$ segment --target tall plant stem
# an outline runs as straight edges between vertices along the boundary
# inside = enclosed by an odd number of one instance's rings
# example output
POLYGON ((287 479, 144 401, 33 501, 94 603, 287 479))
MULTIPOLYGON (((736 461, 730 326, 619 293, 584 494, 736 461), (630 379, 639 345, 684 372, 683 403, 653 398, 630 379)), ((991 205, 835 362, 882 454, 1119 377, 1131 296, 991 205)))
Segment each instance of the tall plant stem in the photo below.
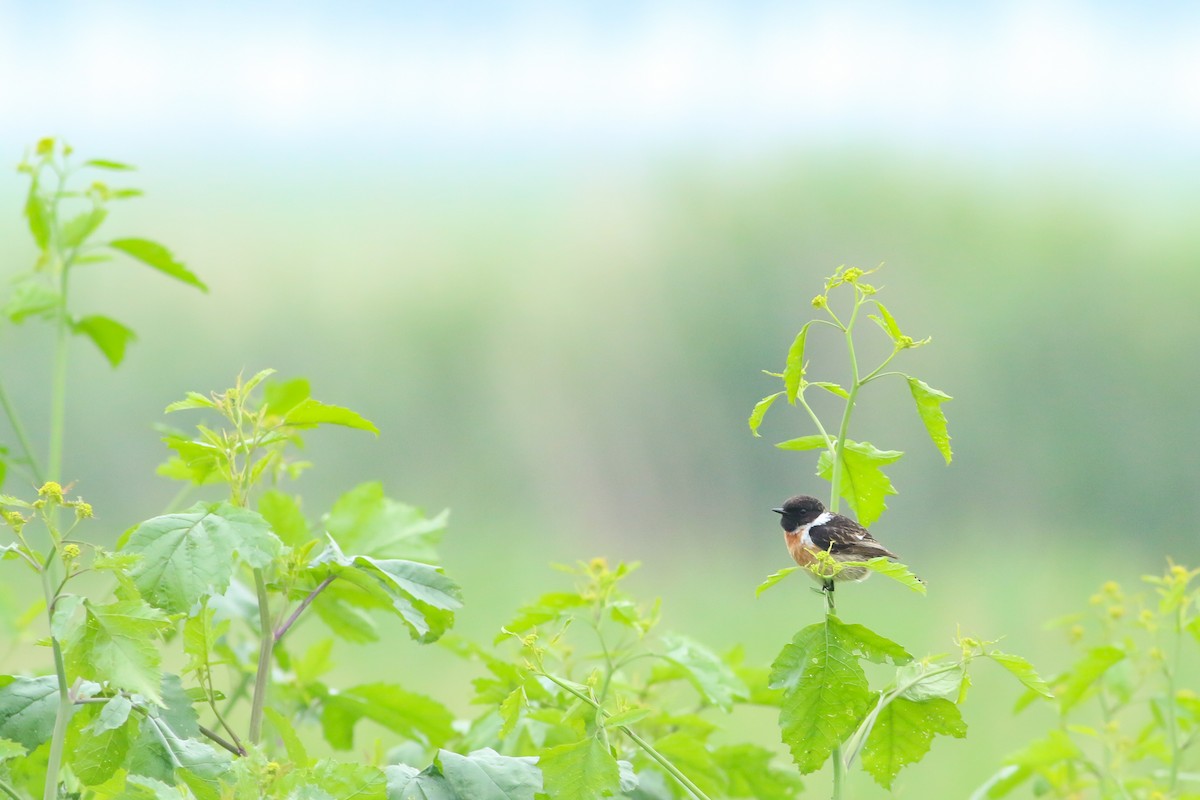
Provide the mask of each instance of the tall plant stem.
MULTIPOLYGON (((833 748, 831 756, 833 775, 832 800, 841 800, 845 775, 845 765, 842 758, 842 749, 839 745, 833 748)), ((830 617, 834 616, 835 610, 834 592, 832 579, 827 581, 823 592, 826 606, 826 624, 828 625, 830 617)))
POLYGON ((855 286, 855 303, 848 322, 843 329, 846 342, 851 371, 851 382, 834 450, 831 480, 831 496, 829 506, 830 512, 837 513, 839 509, 842 466, 850 421, 858 393, 862 385, 853 340, 853 332, 858 313, 862 303, 858 288, 855 286))
POLYGON ((260 648, 252 701, 248 739, 255 745, 260 741, 264 708, 269 681, 275 633, 272 628, 266 582, 262 569, 255 568, 254 575, 259 608, 260 624, 260 648))
MULTIPOLYGON (((43 795, 44 800, 58 800, 58 780, 65 742, 66 729, 73 707, 71 700, 63 656, 59 641, 52 631, 50 636, 59 697, 48 760, 43 795)), ((55 594, 50 573, 51 560, 57 556, 57 546, 51 548, 50 553, 40 571, 47 610, 48 620, 53 623, 55 594)))

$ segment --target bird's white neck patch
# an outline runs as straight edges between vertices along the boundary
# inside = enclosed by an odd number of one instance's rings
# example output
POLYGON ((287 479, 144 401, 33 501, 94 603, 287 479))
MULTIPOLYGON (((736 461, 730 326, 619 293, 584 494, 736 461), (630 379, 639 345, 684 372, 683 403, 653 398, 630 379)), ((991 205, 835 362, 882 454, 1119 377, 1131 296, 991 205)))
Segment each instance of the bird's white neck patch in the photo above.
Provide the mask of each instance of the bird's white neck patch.
POLYGON ((820 526, 825 524, 832 520, 833 516, 830 512, 824 511, 810 523, 807 527, 820 526))

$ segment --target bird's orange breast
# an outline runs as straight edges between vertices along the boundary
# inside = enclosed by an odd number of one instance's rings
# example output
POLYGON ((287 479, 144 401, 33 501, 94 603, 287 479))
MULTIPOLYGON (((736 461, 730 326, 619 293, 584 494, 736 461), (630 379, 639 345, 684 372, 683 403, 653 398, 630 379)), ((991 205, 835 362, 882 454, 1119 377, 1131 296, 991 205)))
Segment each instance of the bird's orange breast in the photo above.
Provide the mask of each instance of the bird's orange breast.
POLYGON ((816 559, 814 553, 814 548, 805 542, 805 537, 798 531, 796 532, 785 532, 785 539, 789 552, 796 563, 802 566, 807 566, 815 563, 816 559))

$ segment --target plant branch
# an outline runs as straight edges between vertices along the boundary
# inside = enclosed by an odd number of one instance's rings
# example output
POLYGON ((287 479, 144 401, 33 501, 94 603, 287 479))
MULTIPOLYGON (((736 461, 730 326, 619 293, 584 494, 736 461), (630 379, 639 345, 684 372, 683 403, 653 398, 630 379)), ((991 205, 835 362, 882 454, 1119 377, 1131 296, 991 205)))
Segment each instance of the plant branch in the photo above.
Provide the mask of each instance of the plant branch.
MULTIPOLYGON (((698 800, 709 800, 708 796, 667 758, 660 753, 631 729, 626 726, 618 726, 619 730, 627 736, 653 760, 657 763, 698 800)), ((553 675, 544 671, 538 673, 593 708, 600 715, 606 718, 612 716, 599 703, 553 675)))
POLYGON ((215 743, 236 756, 245 756, 246 752, 243 748, 228 741, 215 732, 203 725, 199 725, 198 728, 201 733, 215 743))
POLYGON ((335 580, 336 576, 331 575, 326 578, 305 597, 289 617, 274 632, 274 643, 278 643, 294 624, 305 609, 315 600, 317 596, 335 580))
POLYGON ((249 729, 249 739, 251 743, 258 744, 261 737, 262 721, 267 689, 269 684, 273 647, 275 640, 271 627, 269 600, 265 578, 262 568, 257 568, 253 572, 256 586, 260 620, 260 648, 252 702, 249 729))

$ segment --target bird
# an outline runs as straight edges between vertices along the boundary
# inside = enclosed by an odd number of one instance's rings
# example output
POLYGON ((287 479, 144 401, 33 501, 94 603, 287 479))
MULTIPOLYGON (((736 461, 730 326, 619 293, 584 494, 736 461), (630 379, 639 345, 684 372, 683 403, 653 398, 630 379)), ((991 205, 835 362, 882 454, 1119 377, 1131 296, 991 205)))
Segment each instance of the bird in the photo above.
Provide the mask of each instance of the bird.
MULTIPOLYGON (((825 551, 836 561, 866 561, 880 556, 898 560, 898 556, 876 540, 866 528, 848 517, 828 511, 819 499, 805 495, 797 495, 787 499, 780 508, 771 509, 781 515, 781 525, 785 533, 785 541, 791 555, 799 566, 807 567, 817 562, 816 553, 825 551)), ((870 570, 863 567, 845 567, 832 578, 823 578, 813 573, 813 577, 822 581, 825 591, 833 591, 834 581, 862 581, 870 575, 870 570)))

